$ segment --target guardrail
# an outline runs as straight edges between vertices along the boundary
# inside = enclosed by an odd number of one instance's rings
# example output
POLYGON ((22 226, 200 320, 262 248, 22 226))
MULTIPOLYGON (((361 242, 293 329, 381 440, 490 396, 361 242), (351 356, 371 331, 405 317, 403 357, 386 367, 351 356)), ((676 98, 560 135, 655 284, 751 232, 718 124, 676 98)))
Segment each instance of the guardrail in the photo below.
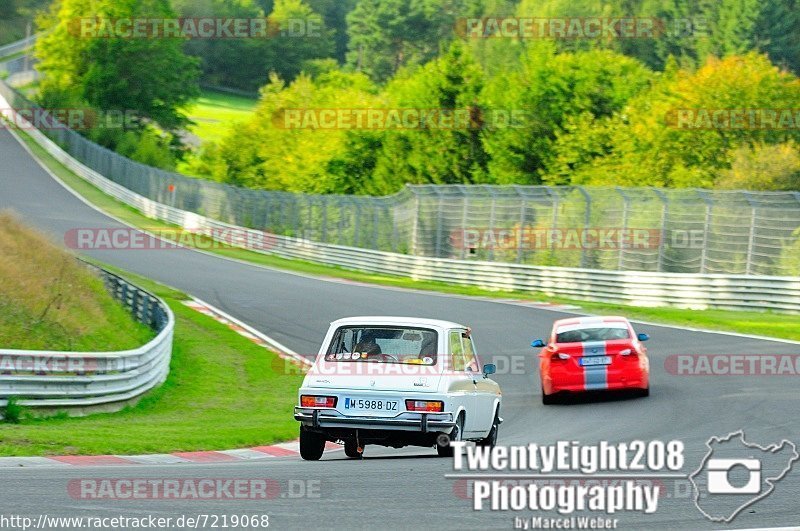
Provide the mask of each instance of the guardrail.
POLYGON ((0 46, 0 58, 8 57, 26 50, 35 44, 35 43, 39 35, 32 35, 29 37, 15 42, 0 46))
MULTIPOLYGON (((669 306, 692 309, 772 310, 782 312, 800 312, 800 278, 794 277, 618 271, 526 265, 521 264, 426 257, 316 242, 306 239, 269 235, 270 249, 256 251, 368 272, 404 276, 419 280, 427 280, 499 290, 537 291, 548 295, 643 306, 669 306)), ((151 200, 116 183, 78 161, 40 131, 30 126, 26 132, 48 153, 75 173, 111 196, 135 208, 150 218, 165 221, 190 230, 198 231, 207 230, 211 235, 233 230, 234 238, 224 240, 229 244, 246 247, 249 242, 263 240, 264 232, 230 224, 151 200)), ((0 104, 3 104, 3 85, 0 81, 0 104)))
POLYGON ((107 410, 121 408, 128 402, 164 382, 168 374, 171 357, 175 321, 172 311, 163 301, 110 272, 99 270, 110 293, 127 307, 138 321, 153 328, 158 334, 153 340, 138 349, 118 352, 96 353, 29 351, 0 349, 0 407, 5 406, 10 397, 17 397, 21 405, 46 409, 77 408, 93 409, 100 406, 107 410))

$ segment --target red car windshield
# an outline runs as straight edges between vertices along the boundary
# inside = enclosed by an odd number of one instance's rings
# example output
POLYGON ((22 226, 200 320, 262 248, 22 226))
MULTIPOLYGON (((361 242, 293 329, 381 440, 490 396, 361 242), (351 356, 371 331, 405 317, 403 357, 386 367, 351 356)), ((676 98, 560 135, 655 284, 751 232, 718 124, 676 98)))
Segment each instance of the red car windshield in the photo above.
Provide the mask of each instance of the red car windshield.
POLYGON ((597 327, 595 328, 588 328, 569 330, 565 330, 557 333, 556 338, 556 343, 575 343, 618 340, 630 339, 630 335, 627 328, 617 327, 597 327))

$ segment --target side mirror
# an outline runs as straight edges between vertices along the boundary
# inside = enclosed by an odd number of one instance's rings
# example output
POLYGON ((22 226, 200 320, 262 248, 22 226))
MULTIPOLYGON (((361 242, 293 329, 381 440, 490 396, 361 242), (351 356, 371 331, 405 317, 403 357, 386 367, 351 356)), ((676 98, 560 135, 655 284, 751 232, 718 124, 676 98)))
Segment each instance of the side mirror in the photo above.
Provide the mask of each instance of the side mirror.
POLYGON ((536 339, 531 343, 531 347, 536 348, 542 348, 546 346, 545 342, 541 339, 536 339))
POLYGON ((639 341, 643 342, 646 341, 647 341, 651 338, 645 333, 639 333, 637 337, 639 341))
POLYGON ((483 366, 483 370, 484 376, 488 376, 496 373, 496 365, 494 364, 487 364, 483 366))

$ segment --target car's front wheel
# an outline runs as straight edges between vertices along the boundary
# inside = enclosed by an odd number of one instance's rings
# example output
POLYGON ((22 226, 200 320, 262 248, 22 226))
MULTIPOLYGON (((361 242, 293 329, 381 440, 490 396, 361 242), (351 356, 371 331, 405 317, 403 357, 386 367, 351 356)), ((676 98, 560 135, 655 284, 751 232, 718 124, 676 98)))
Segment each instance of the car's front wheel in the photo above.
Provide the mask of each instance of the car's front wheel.
POLYGON ((454 453, 454 448, 449 444, 453 441, 461 441, 463 436, 463 431, 464 419, 463 415, 459 415, 455 426, 449 435, 445 434, 441 434, 437 440, 436 446, 438 455, 441 457, 453 457, 454 453))
POLYGON ((326 440, 321 434, 308 430, 305 426, 301 426, 300 435, 300 454, 302 459, 315 461, 320 459, 324 452, 326 440))

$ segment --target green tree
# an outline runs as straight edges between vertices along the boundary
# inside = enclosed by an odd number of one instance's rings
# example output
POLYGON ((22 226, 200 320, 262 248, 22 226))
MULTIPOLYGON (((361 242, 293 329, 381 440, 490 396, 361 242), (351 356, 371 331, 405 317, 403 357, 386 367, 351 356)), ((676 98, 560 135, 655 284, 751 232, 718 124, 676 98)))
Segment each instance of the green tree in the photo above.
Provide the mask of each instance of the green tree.
POLYGON ((442 184, 487 182, 487 171, 488 158, 482 143, 483 127, 491 126, 490 109, 483 108, 480 103, 480 95, 484 85, 484 75, 464 44, 455 41, 446 55, 413 72, 400 76, 387 86, 386 93, 392 107, 441 110, 445 112, 456 111, 462 113, 462 118, 452 128, 448 125, 389 131, 384 136, 383 148, 376 163, 375 179, 382 182, 392 182, 391 191, 396 191, 406 183, 431 183, 442 184), (468 114, 471 119, 468 125, 463 117, 468 114))
POLYGON ((525 120, 517 127, 500 129, 485 137, 486 150, 492 158, 488 170, 499 183, 540 183, 540 175, 553 155, 552 144, 568 117, 576 117, 586 113, 593 117, 609 116, 624 107, 628 100, 649 84, 652 73, 638 61, 610 51, 598 50, 583 52, 555 54, 553 43, 544 42, 530 47, 520 66, 512 66, 507 72, 493 76, 484 94, 487 107, 524 112, 525 120))
POLYGON ((792 141, 776 144, 758 143, 754 145, 741 145, 735 148, 731 155, 731 170, 724 171, 715 183, 716 187, 727 189, 774 190, 795 191, 800 190, 800 145, 792 141))
POLYGON ((330 161, 344 152, 348 132, 340 127, 320 128, 312 122, 286 122, 287 112, 306 111, 303 116, 317 117, 320 110, 374 108, 381 105, 374 86, 363 74, 348 74, 335 71, 322 74, 316 79, 302 74, 288 86, 275 75, 261 91, 261 100, 252 121, 239 127, 219 144, 207 147, 193 169, 196 173, 210 175, 221 181, 253 188, 321 193, 336 193, 344 186, 341 176, 328 171, 330 161))
POLYGON ((2 3, 0 3, 0 18, 10 18, 17 15, 17 7, 16 0, 6 0, 2 3))
POLYGON ((608 185, 612 184, 681 187, 713 187, 725 181, 744 187, 764 188, 765 184, 786 186, 791 172, 791 158, 785 158, 785 166, 759 169, 763 175, 773 175, 767 179, 753 175, 752 184, 744 177, 742 167, 757 168, 767 153, 776 153, 763 147, 757 148, 756 157, 746 156, 750 145, 770 145, 791 142, 795 149, 800 136, 796 129, 754 125, 728 126, 724 121, 716 125, 708 120, 709 110, 790 109, 800 100, 800 85, 796 77, 777 68, 764 56, 752 53, 744 56, 732 56, 722 60, 711 57, 698 71, 682 70, 674 71, 632 99, 625 108, 609 117, 576 122, 553 146, 554 158, 543 175, 546 182, 560 183, 608 185))
POLYGON ((800 75, 800 3, 796 0, 775 0, 764 3, 754 29, 759 48, 767 53, 773 62, 792 70, 796 75, 800 75))
POLYGON ((198 95, 196 61, 182 53, 182 40, 158 38, 131 39, 98 37, 88 38, 76 32, 75 21, 87 18, 110 19, 171 18, 175 17, 168 0, 57 0, 52 8, 51 16, 42 19, 50 33, 37 42, 36 55, 40 62, 37 69, 44 74, 41 91, 45 100, 79 101, 105 112, 115 110, 129 110, 137 115, 143 128, 151 121, 167 131, 176 131, 189 122, 180 109, 198 95))
POLYGON ((347 16, 355 7, 357 0, 308 0, 309 6, 317 13, 321 15, 324 19, 326 27, 330 29, 335 43, 335 51, 333 56, 341 65, 345 62, 348 45, 347 16))
POLYGON ((270 19, 275 26, 282 28, 286 31, 270 41, 275 61, 270 70, 276 72, 282 79, 291 80, 302 72, 307 62, 317 59, 329 58, 333 56, 333 43, 330 32, 325 25, 324 19, 309 6, 301 0, 276 0, 270 19), (293 21, 303 21, 304 27, 298 29, 297 34, 291 31, 293 21))
POLYGON ((188 17, 200 17, 204 16, 247 19, 268 17, 270 28, 269 35, 265 38, 220 39, 216 40, 193 40, 186 43, 186 52, 200 60, 203 74, 202 79, 205 84, 220 86, 255 92, 268 81, 270 72, 275 72, 283 79, 291 81, 306 68, 308 61, 333 57, 331 32, 327 28, 322 17, 301 0, 279 0, 270 3, 268 12, 251 0, 207 0, 203 3, 197 3, 191 0, 182 0, 181 15, 188 17))
POLYGON ((773 61, 791 69, 796 73, 800 73, 800 36, 797 31, 800 26, 800 4, 795 0, 772 0, 768 2, 762 2, 758 0, 721 0, 706 4, 703 12, 709 24, 709 37, 703 43, 703 52, 717 56, 740 55, 752 51, 760 51, 768 54, 773 61))
POLYGON ((347 17, 349 38, 348 64, 366 73, 376 81, 385 81, 404 66, 424 63, 436 57, 442 46, 453 37, 457 18, 468 15, 470 0, 360 0, 347 17))

